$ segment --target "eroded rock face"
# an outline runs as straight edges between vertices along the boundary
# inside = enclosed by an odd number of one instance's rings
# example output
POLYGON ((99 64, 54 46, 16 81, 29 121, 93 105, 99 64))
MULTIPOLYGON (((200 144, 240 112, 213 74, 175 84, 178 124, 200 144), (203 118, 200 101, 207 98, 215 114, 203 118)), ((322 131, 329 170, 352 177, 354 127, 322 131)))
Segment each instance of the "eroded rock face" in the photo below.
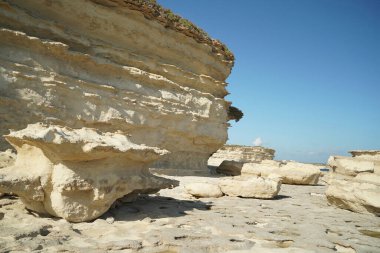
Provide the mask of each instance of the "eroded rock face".
POLYGON ((229 145, 225 145, 221 148, 209 158, 208 163, 211 166, 218 166, 224 161, 232 161, 246 163, 260 162, 263 160, 271 160, 274 158, 275 150, 267 148, 256 146, 251 146, 229 145))
MULTIPOLYGON (((227 94, 225 81, 233 64, 233 57, 220 42, 196 35, 194 27, 171 26, 169 21, 141 1, 82 0, 74 1, 14 0, 16 1, 0 1, 0 136, 10 133, 8 129, 20 130, 33 123, 40 122, 79 129, 83 127, 95 128, 102 132, 128 134, 133 143, 166 149, 172 152, 155 166, 185 170, 206 171, 208 157, 226 142, 230 103, 223 99, 227 94)), ((0 137, 0 151, 10 146, 0 137)))
POLYGON ((108 210, 115 200, 129 194, 156 192, 163 188, 170 188, 177 184, 174 181, 154 176, 148 172, 148 165, 168 152, 161 149, 133 144, 125 135, 113 133, 97 133, 94 129, 83 128, 74 130, 66 127, 54 126, 48 126, 36 123, 23 130, 12 132, 5 137, 17 151, 17 158, 14 165, 0 170, 0 192, 18 194, 27 208, 40 213, 46 213, 75 222, 91 220, 101 215, 108 210))
POLYGON ((332 204, 341 208, 361 213, 371 213, 380 216, 380 161, 377 156, 380 152, 380 151, 350 151, 353 157, 331 156, 328 161, 328 164, 332 170, 327 179, 329 186, 326 192, 327 201, 332 204))
POLYGON ((273 176, 266 178, 251 176, 250 177, 244 176, 239 176, 235 177, 232 177, 221 179, 219 185, 220 188, 223 193, 229 196, 233 196, 251 198, 270 199, 276 196, 280 190, 281 186, 281 181, 277 176, 273 176))

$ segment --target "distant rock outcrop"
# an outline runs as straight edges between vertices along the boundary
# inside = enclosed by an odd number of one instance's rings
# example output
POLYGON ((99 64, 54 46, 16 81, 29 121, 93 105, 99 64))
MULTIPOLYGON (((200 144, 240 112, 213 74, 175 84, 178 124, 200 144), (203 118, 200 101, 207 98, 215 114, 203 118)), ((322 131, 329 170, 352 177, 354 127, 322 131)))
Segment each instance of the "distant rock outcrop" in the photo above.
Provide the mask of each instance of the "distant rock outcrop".
POLYGON ((280 178, 284 184, 309 185, 316 185, 318 181, 321 174, 320 170, 326 166, 295 162, 293 161, 282 161, 265 160, 255 163, 246 163, 231 161, 223 161, 221 165, 217 169, 216 167, 216 172, 226 175, 235 176, 239 175, 246 176, 256 176, 267 177, 274 174, 280 178))
POLYGON ((332 170, 327 180, 329 186, 326 192, 327 201, 332 204, 340 208, 347 209, 355 212, 364 213, 371 213, 380 216, 380 151, 350 151, 353 157, 331 156, 328 161, 328 165, 332 170))
POLYGON ((244 163, 260 162, 263 160, 271 160, 274 158, 275 150, 267 148, 256 146, 229 145, 225 145, 216 152, 209 158, 208 163, 211 166, 218 166, 224 161, 234 161, 244 163))

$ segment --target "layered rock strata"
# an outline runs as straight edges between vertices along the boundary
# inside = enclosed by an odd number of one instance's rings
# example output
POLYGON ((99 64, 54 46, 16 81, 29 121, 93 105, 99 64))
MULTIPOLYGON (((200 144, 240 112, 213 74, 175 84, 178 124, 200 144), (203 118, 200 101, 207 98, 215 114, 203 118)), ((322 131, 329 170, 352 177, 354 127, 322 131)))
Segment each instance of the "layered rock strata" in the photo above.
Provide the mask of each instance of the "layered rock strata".
POLYGON ((354 157, 366 160, 376 161, 380 161, 380 151, 378 150, 354 150, 348 152, 354 157))
POLYGON ((353 157, 331 156, 328 161, 328 165, 332 170, 327 181, 329 185, 328 189, 326 191, 326 196, 329 203, 341 208, 361 213, 371 213, 377 216, 380 216, 380 161, 379 157, 380 151, 350 151, 353 157))
POLYGON ((264 160, 259 163, 245 163, 230 161, 225 161, 215 170, 220 174, 236 176, 238 175, 247 176, 255 176, 268 177, 273 174, 277 175, 281 179, 283 184, 311 185, 317 185, 321 174, 320 169, 324 168, 324 166, 309 164, 302 163, 291 161, 282 161, 264 160))
MULTIPOLYGON (((225 81, 233 65, 233 56, 222 44, 199 32, 195 26, 177 18, 149 1, 138 1, 84 0, 72 1, 16 0, 12 1, 0 0, 0 136, 9 133, 8 129, 20 130, 33 123, 39 122, 79 129, 84 127, 95 128, 101 132, 128 134, 131 142, 169 150, 169 154, 155 166, 175 169, 178 174, 186 170, 207 171, 207 158, 227 141, 227 121, 235 117, 228 114, 230 103, 223 99, 227 94, 225 81)), ((0 150, 4 150, 10 146, 0 137, 0 150)))
POLYGON ((115 200, 129 194, 133 194, 137 192, 149 193, 156 192, 163 188, 169 188, 175 185, 175 181, 154 176, 148 172, 148 165, 168 152, 160 149, 134 144, 124 135, 113 133, 98 134, 95 130, 86 128, 75 130, 69 128, 56 126, 45 126, 41 124, 32 124, 24 130, 13 132, 5 137, 17 151, 17 158, 14 165, 0 170, 0 192, 18 194, 27 208, 40 213, 46 213, 75 222, 91 220, 98 217, 108 210, 115 200))
POLYGON ((263 160, 273 160, 275 154, 275 150, 267 148, 256 146, 251 146, 229 145, 225 145, 216 152, 209 158, 208 163, 211 166, 218 166, 224 161, 233 161, 245 163, 261 162, 263 160))

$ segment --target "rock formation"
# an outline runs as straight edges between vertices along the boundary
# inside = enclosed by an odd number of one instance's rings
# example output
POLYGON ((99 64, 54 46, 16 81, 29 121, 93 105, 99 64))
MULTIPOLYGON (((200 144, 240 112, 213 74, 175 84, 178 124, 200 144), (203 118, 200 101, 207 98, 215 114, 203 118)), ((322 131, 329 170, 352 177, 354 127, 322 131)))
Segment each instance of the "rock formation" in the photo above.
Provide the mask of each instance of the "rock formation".
POLYGON ((218 166, 224 161, 233 161, 245 163, 259 162, 263 160, 271 160, 274 158, 275 150, 267 148, 256 146, 251 146, 229 145, 225 145, 221 148, 209 158, 208 163, 211 166, 218 166))
POLYGON ((328 164, 332 170, 327 181, 329 185, 328 189, 326 191, 327 200, 332 204, 340 208, 347 209, 355 212, 364 213, 371 213, 380 216, 380 151, 350 151, 353 157, 331 156, 328 161, 328 164))
POLYGON ((124 135, 113 133, 106 133, 100 134, 91 129, 85 128, 74 130, 69 128, 56 126, 45 126, 41 124, 33 124, 22 130, 10 133, 6 138, 18 152, 15 164, 0 171, 0 192, 13 193, 18 195, 28 209, 41 213, 46 213, 75 222, 91 220, 98 217, 108 210, 115 200, 129 194, 140 193, 153 193, 163 188, 169 188, 176 184, 174 181, 154 176, 148 172, 148 165, 168 152, 160 149, 134 144, 124 135))
POLYGON ((264 160, 259 163, 245 163, 230 161, 225 161, 215 170, 219 173, 226 175, 230 175, 235 176, 239 175, 246 176, 254 175, 256 176, 267 177, 271 175, 271 174, 275 174, 279 176, 284 184, 314 185, 318 183, 319 177, 321 173, 320 169, 325 167, 318 165, 308 164, 291 161, 282 161, 264 160))
MULTIPOLYGON (((152 1, 77 0, 73 1, 16 0, 12 1, 0 0, 0 136, 9 133, 9 129, 22 130, 29 124, 40 122, 47 124, 66 126, 73 129, 94 128, 101 132, 118 133, 128 135, 131 142, 171 151, 166 157, 156 163, 156 167, 176 169, 178 174, 186 170, 207 171, 207 158, 227 141, 228 120, 241 118, 224 98, 227 94, 225 81, 233 65, 233 56, 223 44, 210 38, 200 29, 159 6, 152 1)), ((0 151, 11 147, 0 137, 0 151)))

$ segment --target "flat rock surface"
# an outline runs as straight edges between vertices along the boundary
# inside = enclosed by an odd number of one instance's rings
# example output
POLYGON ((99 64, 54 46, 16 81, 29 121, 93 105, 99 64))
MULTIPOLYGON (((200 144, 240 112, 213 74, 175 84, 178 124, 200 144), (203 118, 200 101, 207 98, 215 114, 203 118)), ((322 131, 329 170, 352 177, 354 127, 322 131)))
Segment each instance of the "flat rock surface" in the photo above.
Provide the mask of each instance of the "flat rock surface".
POLYGON ((141 196, 134 202, 117 204, 100 218, 92 222, 70 223, 62 219, 38 216, 25 210, 19 199, 6 197, 0 198, 0 252, 7 252, 55 252, 59 251, 78 252, 245 252, 380 252, 380 219, 376 216, 355 213, 329 206, 324 195, 326 189, 325 185, 309 186, 283 185, 278 197, 274 200, 246 199, 235 197, 207 198, 197 199, 186 193, 184 185, 196 182, 216 182, 220 178, 188 177, 169 177, 181 181, 181 186, 171 190, 161 190, 159 194, 141 196))

